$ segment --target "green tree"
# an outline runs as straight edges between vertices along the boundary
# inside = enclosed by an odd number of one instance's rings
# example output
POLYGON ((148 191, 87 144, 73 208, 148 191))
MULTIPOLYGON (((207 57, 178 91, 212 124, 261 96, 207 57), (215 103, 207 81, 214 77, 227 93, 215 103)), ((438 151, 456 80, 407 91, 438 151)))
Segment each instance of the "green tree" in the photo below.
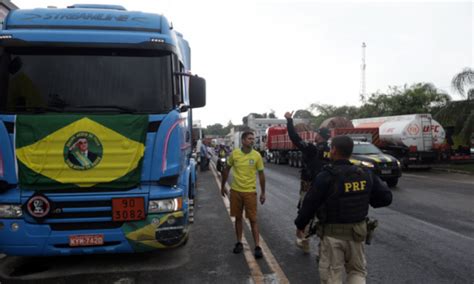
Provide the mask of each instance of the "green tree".
POLYGON ((434 114, 443 107, 450 101, 449 95, 439 90, 432 83, 417 83, 410 86, 397 87, 395 86, 389 87, 386 93, 378 92, 371 94, 363 105, 359 107, 353 106, 336 106, 324 104, 311 104, 309 108, 310 112, 315 113, 312 124, 318 126, 327 118, 339 116, 349 119, 384 116, 400 115, 418 113, 429 113, 434 114))
POLYGON ((311 119, 313 117, 312 113, 308 110, 298 110, 294 113, 293 117, 295 118, 306 119, 311 119))
POLYGON ((225 134, 223 135, 228 135, 226 134, 230 133, 231 129, 235 127, 232 122, 232 121, 229 120, 226 127, 224 129, 225 134))
POLYGON ((378 116, 384 116, 399 115, 419 113, 433 113, 437 111, 451 100, 449 95, 439 90, 432 83, 416 83, 407 88, 406 84, 403 88, 395 87, 390 87, 387 94, 380 93, 372 94, 369 98, 365 106, 361 107, 360 115, 365 117, 378 116))
POLYGON ((225 130, 222 124, 216 123, 217 124, 209 125, 207 126, 206 131, 205 130, 206 135, 214 135, 223 136, 226 134, 225 131, 225 130))
POLYGON ((466 68, 454 76, 451 83, 453 88, 463 96, 467 97, 468 100, 473 100, 474 98, 474 69, 470 68, 466 68))
POLYGON ((474 132, 474 69, 470 68, 466 68, 452 78, 452 87, 462 96, 466 98, 466 100, 454 101, 447 104, 436 113, 435 117, 443 126, 453 126, 454 130, 453 134, 459 136, 461 139, 461 143, 468 145, 471 137, 474 132))
POLYGON ((459 136, 461 144, 469 145, 470 138, 474 131, 474 99, 469 100, 453 101, 448 104, 435 114, 434 118, 444 126, 454 126, 454 131, 452 135, 459 136))

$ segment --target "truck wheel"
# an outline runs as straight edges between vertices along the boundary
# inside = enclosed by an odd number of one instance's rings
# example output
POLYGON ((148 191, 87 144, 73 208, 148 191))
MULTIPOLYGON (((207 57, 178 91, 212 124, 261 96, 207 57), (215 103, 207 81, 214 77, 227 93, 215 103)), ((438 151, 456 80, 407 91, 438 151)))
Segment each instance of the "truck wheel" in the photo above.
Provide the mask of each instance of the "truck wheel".
POLYGON ((391 188, 396 186, 398 182, 398 178, 391 178, 386 180, 388 186, 391 188))

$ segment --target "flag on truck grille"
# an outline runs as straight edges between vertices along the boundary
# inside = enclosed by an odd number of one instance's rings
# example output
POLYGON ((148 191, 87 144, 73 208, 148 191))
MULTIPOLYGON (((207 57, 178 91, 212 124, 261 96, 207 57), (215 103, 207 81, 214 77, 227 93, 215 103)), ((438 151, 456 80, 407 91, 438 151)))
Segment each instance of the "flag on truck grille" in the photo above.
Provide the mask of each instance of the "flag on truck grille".
POLYGON ((21 188, 34 189, 61 189, 82 187, 121 188, 131 187, 139 183, 141 172, 141 166, 144 153, 148 117, 144 115, 92 115, 88 116, 74 115, 18 115, 16 121, 16 154, 18 161, 19 181, 21 188))

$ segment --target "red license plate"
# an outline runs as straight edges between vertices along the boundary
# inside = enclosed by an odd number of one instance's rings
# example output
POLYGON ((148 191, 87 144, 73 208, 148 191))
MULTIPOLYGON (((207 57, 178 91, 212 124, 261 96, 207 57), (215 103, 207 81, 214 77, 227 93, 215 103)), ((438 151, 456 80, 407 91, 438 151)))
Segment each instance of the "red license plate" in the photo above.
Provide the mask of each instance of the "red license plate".
POLYGON ((99 246, 104 244, 104 238, 102 234, 97 234, 99 235, 73 235, 69 236, 69 244, 71 247, 86 246, 99 246))
POLYGON ((112 199, 112 213, 113 221, 128 221, 141 220, 145 219, 144 202, 144 198, 140 197, 134 197, 132 198, 118 198, 112 199))

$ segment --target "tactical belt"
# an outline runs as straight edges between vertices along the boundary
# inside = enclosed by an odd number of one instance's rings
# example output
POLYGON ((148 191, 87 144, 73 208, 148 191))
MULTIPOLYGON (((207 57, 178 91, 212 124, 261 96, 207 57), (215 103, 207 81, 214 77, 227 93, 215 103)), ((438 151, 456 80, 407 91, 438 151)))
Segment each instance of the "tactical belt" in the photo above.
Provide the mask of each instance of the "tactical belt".
POLYGON ((323 232, 324 236, 328 236, 338 238, 344 240, 354 240, 354 233, 353 228, 358 225, 362 225, 366 223, 365 219, 364 221, 358 223, 340 224, 327 224, 323 225, 323 232))

